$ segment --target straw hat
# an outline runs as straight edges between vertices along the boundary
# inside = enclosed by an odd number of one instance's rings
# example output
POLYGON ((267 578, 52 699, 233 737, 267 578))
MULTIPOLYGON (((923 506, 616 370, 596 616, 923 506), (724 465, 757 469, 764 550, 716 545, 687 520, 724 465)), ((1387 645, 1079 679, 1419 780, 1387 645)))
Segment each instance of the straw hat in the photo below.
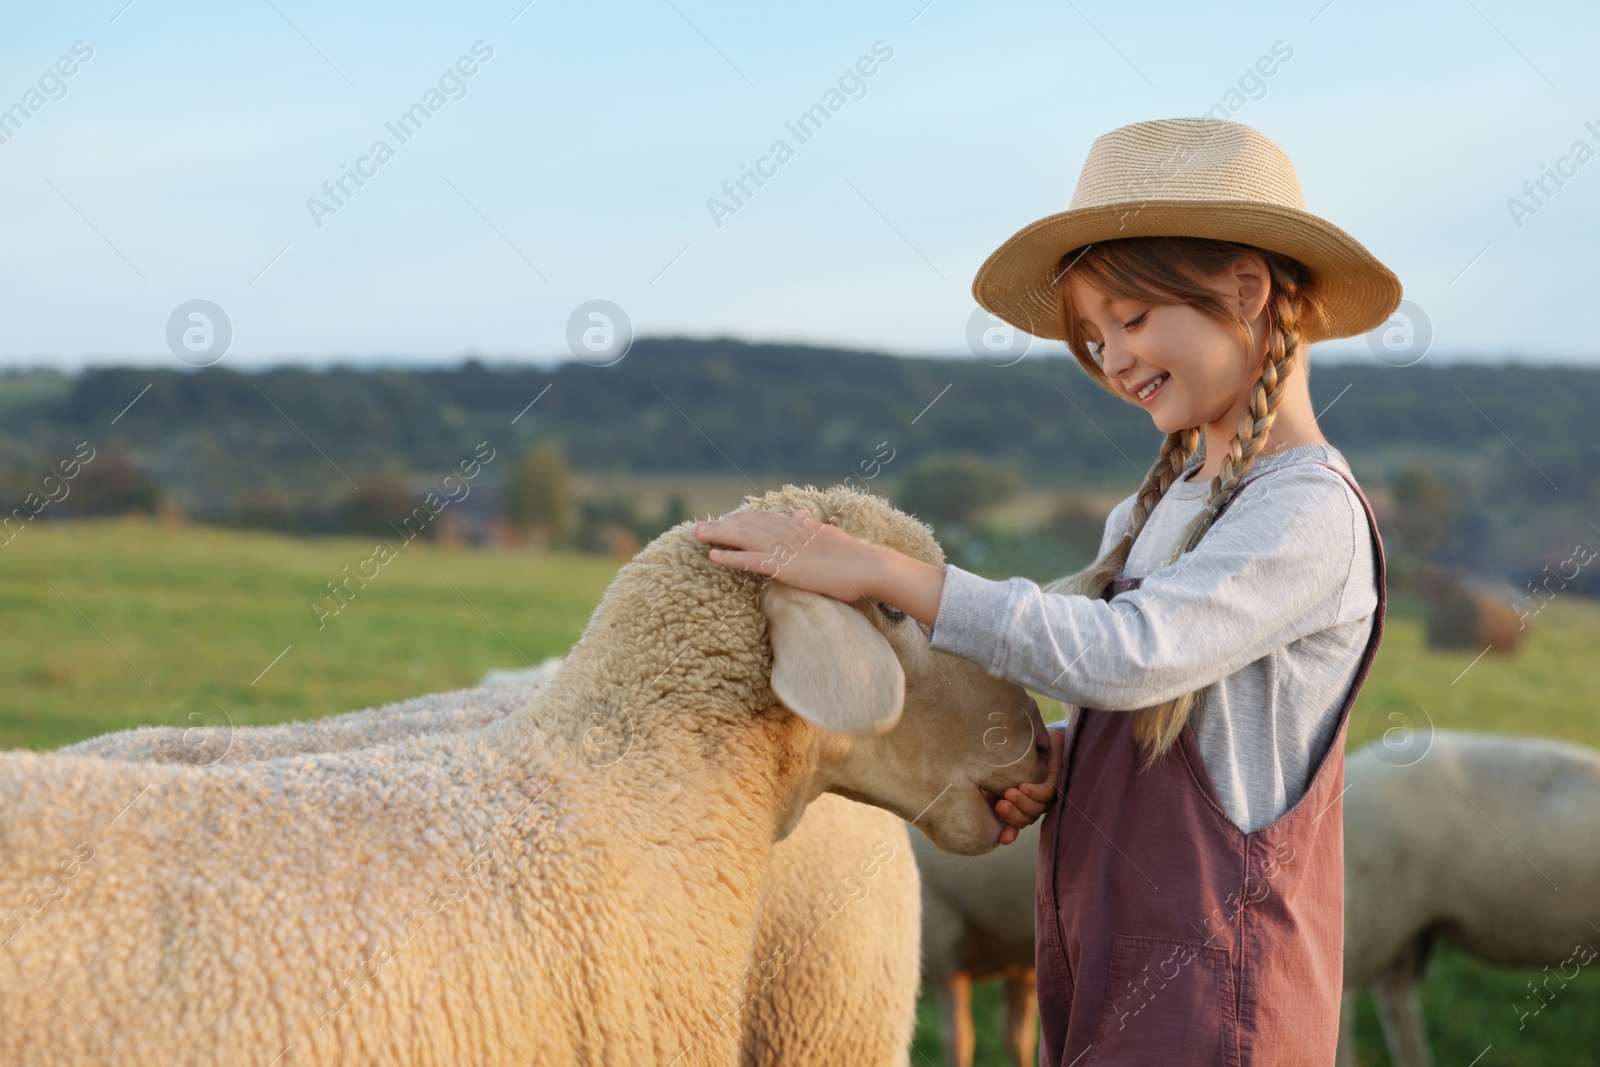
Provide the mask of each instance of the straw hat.
POLYGON ((1185 236, 1230 240, 1289 255, 1310 267, 1323 295, 1329 319, 1325 329, 1303 331, 1307 342, 1362 334, 1385 322, 1398 305, 1403 291, 1398 277, 1345 231, 1305 210, 1297 174, 1284 151, 1257 130, 1241 123, 1208 118, 1179 118, 1132 123, 1103 135, 1092 144, 1068 210, 1039 219, 1017 232, 988 257, 975 275, 972 291, 978 305, 1035 337, 1064 340, 1056 286, 1058 265, 1063 253, 1091 243, 1136 236, 1185 236))

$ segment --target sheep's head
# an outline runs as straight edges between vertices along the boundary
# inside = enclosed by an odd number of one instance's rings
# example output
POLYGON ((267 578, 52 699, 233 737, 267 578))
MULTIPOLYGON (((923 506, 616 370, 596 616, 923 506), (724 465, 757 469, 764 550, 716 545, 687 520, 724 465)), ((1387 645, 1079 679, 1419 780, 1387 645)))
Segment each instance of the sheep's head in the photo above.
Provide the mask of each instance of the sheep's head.
MULTIPOLYGON (((1001 827, 991 805, 995 795, 1020 782, 1044 780, 1049 744, 1037 706, 1021 687, 992 678, 976 663, 930 649, 925 629, 893 608, 865 601, 849 604, 712 563, 690 522, 663 533, 621 570, 565 666, 617 686, 612 698, 633 708, 673 707, 678 730, 686 719, 703 733, 705 760, 722 761, 723 723, 758 725, 784 741, 793 754, 782 775, 795 783, 775 828, 780 839, 793 829, 810 800, 826 790, 881 807, 910 820, 943 850, 976 855, 996 847, 1001 827)), ((944 556, 929 527, 873 495, 845 488, 788 487, 746 499, 742 508, 791 512, 798 508, 855 536, 940 565, 944 556)))
MULTIPOLYGON (((928 631, 892 606, 865 601, 849 604, 767 580, 760 594, 773 655, 771 686, 785 708, 829 733, 819 769, 824 789, 885 808, 911 821, 943 850, 965 854, 985 853, 997 844, 1000 825, 992 809, 993 795, 1021 781, 1042 781, 1050 749, 1037 706, 1021 687, 991 677, 974 662, 930 649, 928 631)), ((862 540, 880 544, 936 565, 943 563, 943 553, 928 527, 874 495, 841 489, 822 491, 792 487, 746 500, 745 508, 791 512, 798 507, 862 540)))

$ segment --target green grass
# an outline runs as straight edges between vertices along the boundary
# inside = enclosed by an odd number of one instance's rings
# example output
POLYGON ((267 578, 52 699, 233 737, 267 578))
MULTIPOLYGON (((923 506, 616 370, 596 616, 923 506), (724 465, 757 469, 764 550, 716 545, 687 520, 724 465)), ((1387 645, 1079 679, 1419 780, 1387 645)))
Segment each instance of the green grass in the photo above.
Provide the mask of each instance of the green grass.
POLYGON ((310 602, 333 604, 325 584, 372 556, 375 539, 308 540, 204 527, 117 520, 29 526, 0 552, 0 747, 52 747, 139 723, 164 723, 180 705, 195 699, 215 702, 239 725, 318 717, 473 684, 489 667, 515 667, 565 651, 577 637, 617 566, 599 557, 485 552, 390 539, 396 554, 343 608, 320 627, 310 602))
POLYGON ((1589 666, 1600 656, 1600 603, 1569 596, 1556 599, 1535 616, 1521 648, 1513 655, 1486 654, 1474 662, 1477 652, 1442 652, 1426 648, 1420 618, 1390 614, 1379 656, 1359 698, 1349 729, 1347 752, 1382 732, 1384 720, 1371 721, 1375 712, 1387 712, 1390 702, 1409 701, 1436 727, 1553 736, 1600 748, 1600 712, 1589 666))
MULTIPOLYGON (((1592 1067, 1600 1062, 1600 971, 1591 964, 1563 988, 1553 982, 1554 995, 1546 993, 1547 1006, 1534 1015, 1530 1010, 1538 1006, 1525 984, 1532 980, 1537 988, 1548 973, 1537 969, 1489 969, 1450 945, 1437 947, 1421 995, 1434 1064, 1461 1067, 1592 1067), (1519 1012, 1530 1012, 1519 1028, 1519 1012)), ((975 1067, 1001 1067, 999 1028, 1003 1009, 1003 987, 999 980, 974 984, 972 1003, 978 1046, 975 1067)), ((1363 993, 1358 999, 1356 1036, 1359 1058, 1366 1067, 1389 1065, 1378 1017, 1370 997, 1363 993)), ((925 996, 919 1002, 912 1058, 913 1067, 944 1066, 933 1000, 925 996)))
MULTIPOLYGON (((327 596, 325 585, 372 554, 372 540, 305 540, 203 527, 116 520, 30 526, 0 552, 0 746, 49 748, 133 724, 165 722, 187 700, 212 700, 241 725, 322 716, 472 684, 486 668, 515 666, 563 651, 576 639, 616 568, 613 560, 571 555, 530 555, 408 544, 321 630, 308 603, 327 596)), ((1523 649, 1513 658, 1427 650, 1417 607, 1396 597, 1378 660, 1357 704, 1347 736, 1352 750, 1391 725, 1388 712, 1407 709, 1436 726, 1558 736, 1600 748, 1600 727, 1587 665, 1600 660, 1600 605, 1566 596, 1541 611, 1523 649)), ((1536 970, 1490 969, 1443 945, 1422 989, 1436 1063, 1468 1064, 1491 1045, 1477 1066, 1600 1063, 1600 970, 1590 967, 1520 1031, 1516 1011, 1536 970)), ((999 984, 990 982, 973 990, 980 1065, 998 1064, 999 984)), ((1373 1008, 1363 999, 1357 1026, 1362 1055, 1369 1067, 1387 1062, 1373 1008)), ((930 1001, 920 1004, 913 1064, 941 1063, 930 1001)))
MULTIPOLYGON (((1422 991, 1423 1011, 1435 1064, 1486 1067, 1593 1067, 1600 1062, 1600 968, 1591 963, 1564 987, 1552 980, 1547 993, 1541 982, 1560 969, 1553 964, 1548 972, 1537 968, 1489 969, 1450 945, 1437 946, 1422 991), (1534 1013, 1540 1005, 1526 984, 1530 982, 1541 991, 1547 1005, 1534 1013)), ((1371 1067, 1388 1064, 1377 1014, 1370 998, 1363 993, 1358 1004, 1357 1043, 1363 1064, 1371 1067)))

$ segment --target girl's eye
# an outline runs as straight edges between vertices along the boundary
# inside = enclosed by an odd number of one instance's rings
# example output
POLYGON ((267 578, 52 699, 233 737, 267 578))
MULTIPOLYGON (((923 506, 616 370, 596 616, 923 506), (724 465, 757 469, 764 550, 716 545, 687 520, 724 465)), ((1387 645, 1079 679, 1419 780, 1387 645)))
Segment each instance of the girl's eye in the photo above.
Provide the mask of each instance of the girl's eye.
MULTIPOLYGON (((1086 340, 1086 346, 1091 356, 1097 364, 1103 363, 1104 345, 1091 340, 1086 340)), ((1124 329, 1134 329, 1143 324, 1148 314, 1148 310, 1123 324, 1124 329)))

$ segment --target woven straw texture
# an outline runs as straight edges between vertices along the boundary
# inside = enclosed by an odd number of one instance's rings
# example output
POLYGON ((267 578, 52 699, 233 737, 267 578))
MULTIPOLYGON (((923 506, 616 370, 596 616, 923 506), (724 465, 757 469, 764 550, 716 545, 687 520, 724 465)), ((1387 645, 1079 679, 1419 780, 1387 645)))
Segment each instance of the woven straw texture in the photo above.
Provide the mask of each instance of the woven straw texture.
POLYGON ((1385 322, 1398 305, 1403 291, 1398 277, 1344 230, 1305 210, 1298 177, 1285 152, 1257 130, 1236 122, 1204 118, 1180 118, 1133 123, 1100 136, 1091 147, 1068 210, 1040 219, 1021 229, 989 256, 975 276, 972 291, 978 305, 1035 337, 1064 340, 1056 288, 1058 263, 1064 253, 1091 243, 1135 236, 1188 236, 1236 241, 1292 256, 1310 268, 1324 297, 1329 319, 1320 330, 1309 324, 1303 334, 1307 343, 1364 333, 1385 322))

